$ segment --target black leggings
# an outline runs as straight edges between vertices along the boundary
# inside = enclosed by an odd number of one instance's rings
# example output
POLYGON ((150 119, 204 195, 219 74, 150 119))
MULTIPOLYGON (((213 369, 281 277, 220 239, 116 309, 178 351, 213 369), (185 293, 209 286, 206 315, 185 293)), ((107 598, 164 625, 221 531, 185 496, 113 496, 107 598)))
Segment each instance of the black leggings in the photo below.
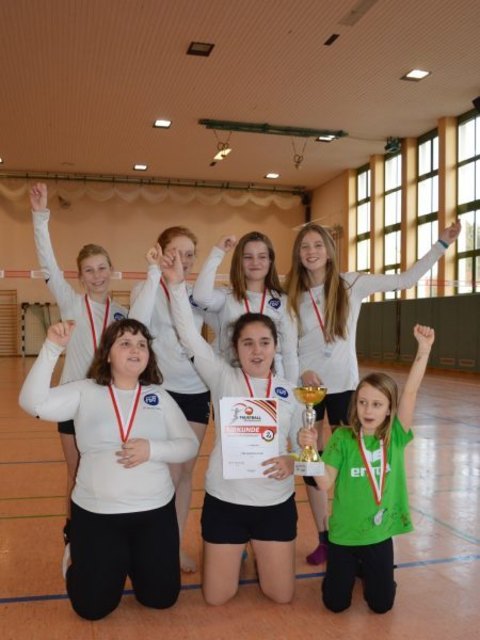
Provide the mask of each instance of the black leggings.
POLYGON ((145 606, 161 609, 172 606, 177 600, 180 589, 179 538, 174 499, 166 505, 157 509, 141 512, 114 514, 99 514, 87 511, 72 502, 71 523, 71 553, 72 563, 67 572, 67 590, 73 609, 82 617, 91 620, 101 619, 113 611, 118 605, 121 599, 127 576, 131 579, 134 593, 138 601, 145 606))
POLYGON ((363 546, 346 546, 329 543, 327 568, 325 577, 322 585, 323 601, 326 607, 333 612, 340 612, 348 608, 351 603, 352 593, 359 562, 362 564, 364 597, 370 609, 377 613, 385 613, 393 607, 396 589, 394 578, 393 544, 392 537, 382 542, 363 546))

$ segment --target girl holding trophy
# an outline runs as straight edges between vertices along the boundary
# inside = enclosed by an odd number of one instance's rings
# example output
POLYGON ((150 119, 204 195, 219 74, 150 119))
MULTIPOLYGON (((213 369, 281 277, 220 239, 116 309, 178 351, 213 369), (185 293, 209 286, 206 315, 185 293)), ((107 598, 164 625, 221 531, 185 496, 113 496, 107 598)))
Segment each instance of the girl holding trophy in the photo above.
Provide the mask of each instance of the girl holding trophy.
MULTIPOLYGON (((434 329, 416 324, 413 332, 418 344, 417 354, 409 372, 399 403, 397 385, 391 377, 383 373, 372 373, 362 379, 353 395, 349 419, 350 426, 336 428, 321 457, 325 465, 325 475, 313 478, 317 485, 326 491, 334 484, 334 498, 329 534, 329 554, 326 573, 322 586, 323 602, 330 611, 341 612, 350 606, 353 588, 360 562, 362 566, 364 597, 371 610, 378 613, 384 613, 393 607, 396 589, 394 578, 393 536, 411 531, 413 527, 409 512, 404 457, 405 446, 414 438, 411 428, 417 393, 425 372, 434 337, 434 329)), ((311 430, 302 429, 299 435, 300 445, 316 445, 315 435, 311 430)))
POLYGON ((233 327, 232 346, 238 366, 233 366, 217 354, 194 328, 193 315, 185 287, 181 260, 177 251, 162 256, 162 274, 168 283, 172 314, 181 343, 193 354, 195 367, 211 389, 214 406, 216 437, 206 476, 206 493, 202 514, 202 535, 204 543, 203 594, 209 604, 220 605, 231 599, 237 592, 243 551, 247 542, 251 542, 256 560, 260 586, 263 593, 277 603, 288 603, 293 599, 295 583, 295 545, 297 516, 294 495, 293 459, 288 453, 288 441, 295 446, 301 422, 301 405, 295 401, 291 385, 272 371, 277 343, 276 325, 269 316, 258 313, 247 313, 238 318, 233 327), (258 426, 261 416, 269 426, 258 426))
POLYGON ((253 231, 242 236, 238 242, 235 236, 223 236, 212 249, 197 278, 193 292, 194 299, 200 305, 216 316, 218 324, 215 346, 218 353, 228 359, 231 357, 231 325, 241 315, 248 312, 256 312, 264 314, 272 318, 276 325, 279 337, 279 343, 275 360, 276 371, 295 385, 298 378, 297 335, 296 325, 287 309, 287 300, 278 276, 275 263, 275 253, 271 240, 263 233, 253 231), (214 288, 217 269, 227 253, 234 249, 230 271, 230 287, 214 288))
MULTIPOLYGON (((293 247, 291 269, 287 279, 287 288, 290 308, 299 320, 299 358, 302 383, 306 386, 326 385, 328 394, 323 402, 316 406, 317 426, 320 432, 326 408, 330 425, 347 424, 349 403, 359 379, 358 364, 356 354, 356 328, 363 299, 376 292, 383 292, 411 288, 443 256, 446 250, 458 237, 461 228, 458 222, 447 227, 428 253, 404 273, 388 274, 340 273, 337 259, 335 243, 327 229, 314 223, 306 224, 298 234, 293 247)), ((327 555, 327 495, 313 486, 307 478, 307 492, 319 533, 319 544, 315 551, 307 556, 307 562, 316 565, 325 562, 327 555)), ((320 436, 319 449, 323 448, 320 436)))

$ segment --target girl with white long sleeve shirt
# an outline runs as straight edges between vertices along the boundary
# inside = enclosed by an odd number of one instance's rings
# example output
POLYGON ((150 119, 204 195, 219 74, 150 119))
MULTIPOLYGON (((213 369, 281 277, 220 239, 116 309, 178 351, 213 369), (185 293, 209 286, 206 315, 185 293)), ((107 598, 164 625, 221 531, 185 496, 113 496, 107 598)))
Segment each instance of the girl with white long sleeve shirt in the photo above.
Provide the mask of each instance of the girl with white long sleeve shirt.
POLYGON ((126 577, 130 576, 136 597, 143 605, 158 608, 170 607, 176 601, 180 587, 178 531, 174 506, 174 489, 167 463, 180 462, 197 455, 198 441, 177 405, 161 387, 161 378, 151 346, 151 336, 142 324, 134 320, 121 320, 109 326, 105 332, 91 369, 92 378, 67 383, 51 389, 50 382, 55 364, 72 336, 73 323, 59 323, 49 328, 46 341, 22 388, 19 403, 27 412, 44 420, 74 420, 80 459, 76 482, 72 495, 71 563, 66 572, 67 590, 74 610, 81 616, 92 620, 101 618, 115 609, 121 598, 126 577))
POLYGON ((195 302, 217 316, 218 324, 215 346, 218 353, 228 359, 232 357, 231 346, 231 325, 241 315, 247 312, 259 312, 271 317, 276 324, 279 336, 279 343, 275 360, 276 372, 296 385, 298 379, 297 330, 295 322, 287 309, 287 298, 283 291, 276 270, 274 248, 269 238, 264 234, 254 231, 245 235, 237 242, 235 236, 226 236, 221 238, 203 265, 194 286, 193 295, 195 302), (215 280, 217 271, 226 254, 234 248, 230 273, 231 287, 215 288, 215 280))
MULTIPOLYGON (((321 384, 327 387, 328 393, 324 401, 316 407, 318 429, 327 409, 330 425, 347 424, 350 399, 359 381, 358 363, 356 353, 356 329, 362 301, 373 293, 411 288, 444 254, 449 245, 455 241, 460 231, 460 223, 453 224, 442 232, 439 239, 427 254, 406 271, 396 274, 339 273, 335 244, 329 232, 322 226, 310 222, 299 233, 295 241, 292 254, 292 265, 287 284, 290 307, 299 319, 299 350, 300 370, 303 384, 316 386, 321 384)), ((319 533, 320 543, 313 553, 306 557, 309 564, 322 564, 326 558, 328 536, 326 532, 327 506, 326 494, 309 485, 307 490, 319 533)))
MULTIPOLYGON (((48 225, 51 213, 47 207, 47 186, 43 183, 38 183, 32 186, 30 193, 35 243, 39 265, 44 270, 46 282, 58 305, 63 320, 74 320, 76 329, 68 345, 60 382, 64 383, 85 378, 92 361, 95 350, 106 327, 112 322, 127 316, 127 310, 110 299, 109 292, 112 270, 112 265, 109 255, 103 247, 91 244, 83 246, 77 258, 79 280, 86 290, 85 294, 78 293, 65 279, 57 263, 51 242, 48 225)), ((58 422, 58 428, 67 468, 67 518, 64 530, 65 543, 69 538, 69 518, 70 496, 74 483, 79 457, 75 439, 75 427, 72 420, 58 422)))
POLYGON ((255 554, 261 590, 277 603, 290 602, 294 594, 294 560, 297 517, 294 498, 293 458, 289 455, 287 444, 296 448, 296 436, 301 424, 301 406, 295 401, 291 385, 284 379, 271 373, 276 347, 276 330, 274 322, 266 316, 258 313, 246 313, 238 319, 233 330, 234 347, 240 366, 236 368, 216 354, 212 348, 194 329, 192 314, 184 284, 181 267, 177 254, 163 256, 162 272, 169 284, 172 314, 182 343, 193 353, 195 366, 211 389, 216 421, 216 440, 210 456, 206 478, 206 495, 202 513, 202 534, 204 542, 203 594, 209 604, 223 604, 237 593, 242 553, 247 542, 251 542, 255 554), (220 399, 226 397, 248 397, 255 398, 273 397, 278 401, 279 427, 279 455, 264 462, 264 478, 224 479, 220 418, 220 399))

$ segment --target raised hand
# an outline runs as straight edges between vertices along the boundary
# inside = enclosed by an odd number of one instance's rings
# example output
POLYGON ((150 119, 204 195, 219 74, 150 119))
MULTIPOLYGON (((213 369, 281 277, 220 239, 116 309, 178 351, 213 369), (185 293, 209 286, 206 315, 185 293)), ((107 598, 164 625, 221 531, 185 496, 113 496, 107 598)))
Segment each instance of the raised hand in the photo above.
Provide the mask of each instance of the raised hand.
POLYGON ((72 320, 66 320, 68 321, 60 322, 56 323, 50 326, 47 331, 47 339, 51 342, 61 347, 65 347, 68 343, 70 339, 76 323, 72 320))
POLYGON ((228 235, 226 236, 222 236, 217 243, 216 246, 217 247, 226 253, 230 251, 235 247, 237 243, 237 239, 235 235, 228 235))
POLYGON ((45 210, 47 207, 47 198, 48 194, 47 185, 44 183, 36 183, 31 187, 30 192, 30 199, 31 207, 34 212, 45 210))
POLYGON ((184 281, 184 271, 180 256, 176 249, 173 251, 163 255, 160 261, 160 266, 162 271, 162 275, 169 285, 178 284, 184 281))
POLYGON ((424 351, 430 350, 435 338, 435 332, 433 328, 418 324, 413 328, 414 336, 418 343, 418 349, 424 351))
POLYGON ((323 384, 321 380, 315 371, 311 370, 305 370, 301 375, 302 384, 305 386, 317 387, 323 384))
POLYGON ((150 248, 145 255, 146 260, 149 265, 155 265, 160 266, 160 263, 163 257, 163 252, 158 242, 156 245, 150 248))
POLYGON ((461 231, 461 224, 458 220, 453 223, 448 227, 440 234, 439 239, 448 244, 449 245, 456 241, 461 231))

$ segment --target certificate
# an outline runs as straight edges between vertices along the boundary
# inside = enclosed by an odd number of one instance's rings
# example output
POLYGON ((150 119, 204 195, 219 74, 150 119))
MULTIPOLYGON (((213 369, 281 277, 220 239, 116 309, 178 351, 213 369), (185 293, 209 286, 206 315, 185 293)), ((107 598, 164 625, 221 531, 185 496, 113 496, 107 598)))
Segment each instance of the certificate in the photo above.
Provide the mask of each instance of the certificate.
POLYGON ((257 398, 225 397, 220 399, 220 416, 223 469, 223 478, 230 479, 264 478, 265 467, 261 463, 266 460, 279 455, 278 412, 277 400, 269 398, 257 398))

